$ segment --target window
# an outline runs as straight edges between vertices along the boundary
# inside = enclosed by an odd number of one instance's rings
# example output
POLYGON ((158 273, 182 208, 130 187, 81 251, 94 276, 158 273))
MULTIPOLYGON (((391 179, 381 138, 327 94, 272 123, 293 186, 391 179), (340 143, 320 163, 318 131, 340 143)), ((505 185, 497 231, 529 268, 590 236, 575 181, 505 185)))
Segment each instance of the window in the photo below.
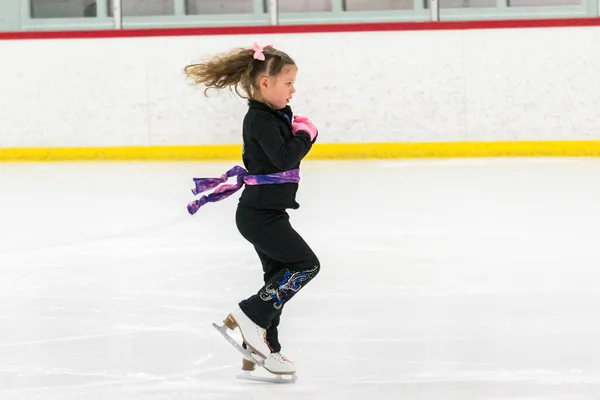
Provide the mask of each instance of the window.
POLYGON ((344 9, 347 11, 366 11, 389 10, 410 10, 414 9, 414 4, 413 0, 344 0, 344 9))
MULTIPOLYGON (((465 8, 488 8, 497 6, 497 0, 438 0, 439 2, 440 9, 465 8)), ((430 7, 430 1, 426 0, 426 8, 429 9, 430 7)))
POLYGON ((439 0, 440 8, 479 8, 492 7, 496 7, 498 1, 494 0, 439 0))
POLYGON ((508 7, 521 7, 542 6, 562 6, 577 5, 581 5, 581 0, 508 0, 508 7))
POLYGON ((71 18, 94 17, 96 16, 96 0, 30 0, 31 12, 31 18, 71 18))
MULTIPOLYGON (((332 0, 278 0, 279 13, 292 13, 315 12, 328 12, 332 11, 332 0)), ((265 6, 264 8, 268 13, 269 9, 268 4, 269 2, 265 0, 265 6)))
MULTIPOLYGON (((122 15, 126 17, 129 16, 149 16, 174 15, 174 0, 121 0, 122 11, 122 15)), ((108 0, 108 12, 109 16, 113 17, 113 0, 108 0)))
POLYGON ((190 15, 209 14, 237 14, 254 13, 254 0, 186 0, 186 14, 190 15))

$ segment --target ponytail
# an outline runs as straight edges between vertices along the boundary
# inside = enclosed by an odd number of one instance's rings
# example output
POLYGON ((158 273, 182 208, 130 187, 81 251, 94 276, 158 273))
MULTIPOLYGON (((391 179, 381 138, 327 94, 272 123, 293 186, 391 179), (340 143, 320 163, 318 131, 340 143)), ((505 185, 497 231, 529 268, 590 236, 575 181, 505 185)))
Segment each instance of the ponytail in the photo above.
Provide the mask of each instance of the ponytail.
POLYGON ((206 97, 209 89, 219 90, 229 88, 242 98, 249 99, 254 97, 255 92, 258 88, 257 81, 261 75, 275 76, 279 74, 285 65, 295 65, 294 61, 287 54, 272 47, 266 47, 260 50, 264 57, 255 58, 256 49, 242 48, 219 54, 204 62, 187 65, 184 69, 187 78, 196 84, 205 86, 204 93, 206 97))

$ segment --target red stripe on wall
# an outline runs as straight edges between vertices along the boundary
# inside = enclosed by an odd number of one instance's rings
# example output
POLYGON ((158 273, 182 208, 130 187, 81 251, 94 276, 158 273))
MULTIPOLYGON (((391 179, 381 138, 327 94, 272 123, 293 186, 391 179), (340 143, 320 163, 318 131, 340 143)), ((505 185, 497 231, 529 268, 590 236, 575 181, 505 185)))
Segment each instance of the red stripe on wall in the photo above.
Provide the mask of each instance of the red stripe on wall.
POLYGON ((497 20, 471 21, 417 22, 365 23, 339 24, 293 25, 265 26, 213 27, 173 28, 128 29, 120 30, 87 30, 79 31, 69 30, 65 31, 23 32, 0 32, 0 40, 55 39, 119 38, 149 37, 190 36, 225 35, 275 34, 322 33, 357 32, 439 30, 497 29, 520 28, 543 28, 600 26, 600 18, 571 18, 568 19, 497 20))

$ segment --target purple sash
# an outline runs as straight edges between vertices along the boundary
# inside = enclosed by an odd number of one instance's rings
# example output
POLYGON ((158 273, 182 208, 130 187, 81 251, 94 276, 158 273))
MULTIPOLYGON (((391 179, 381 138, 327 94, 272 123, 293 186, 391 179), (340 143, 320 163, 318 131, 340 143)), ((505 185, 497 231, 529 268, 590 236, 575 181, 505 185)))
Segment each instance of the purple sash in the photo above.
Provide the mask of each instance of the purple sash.
POLYGON ((217 178, 193 178, 196 187, 191 192, 196 195, 216 187, 213 193, 206 195, 188 204, 187 208, 189 213, 192 215, 196 213, 198 209, 207 203, 220 201, 228 197, 239 190, 244 184, 251 185, 277 184, 286 183, 296 183, 300 181, 299 173, 299 169, 291 170, 279 173, 260 175, 249 175, 248 171, 240 166, 235 166, 217 178), (237 176, 237 184, 220 185, 225 182, 229 179, 228 178, 237 176))

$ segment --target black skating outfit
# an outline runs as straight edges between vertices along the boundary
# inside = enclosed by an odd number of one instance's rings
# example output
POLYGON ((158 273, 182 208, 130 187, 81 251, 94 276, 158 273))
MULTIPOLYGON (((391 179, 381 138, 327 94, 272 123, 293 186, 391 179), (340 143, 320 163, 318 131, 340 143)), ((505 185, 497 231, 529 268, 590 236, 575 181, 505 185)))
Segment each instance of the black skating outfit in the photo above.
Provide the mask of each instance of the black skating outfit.
MULTIPOLYGON (((292 227, 286 209, 298 209, 299 205, 295 198, 298 187, 297 183, 262 185, 246 185, 241 195, 236 213, 236 224, 239 231, 254 247, 262 264, 265 284, 257 293, 239 303, 240 307, 253 322, 267 330, 267 339, 273 352, 279 352, 281 347, 278 340, 277 329, 283 307, 295 294, 317 275, 320 269, 319 260, 310 247, 292 227)), ((309 151, 314 143, 307 132, 299 131, 293 134, 291 123, 293 116, 291 108, 287 105, 284 109, 276 110, 259 101, 249 100, 249 108, 243 123, 243 163, 251 175, 271 174, 300 168, 300 162, 309 151)))

